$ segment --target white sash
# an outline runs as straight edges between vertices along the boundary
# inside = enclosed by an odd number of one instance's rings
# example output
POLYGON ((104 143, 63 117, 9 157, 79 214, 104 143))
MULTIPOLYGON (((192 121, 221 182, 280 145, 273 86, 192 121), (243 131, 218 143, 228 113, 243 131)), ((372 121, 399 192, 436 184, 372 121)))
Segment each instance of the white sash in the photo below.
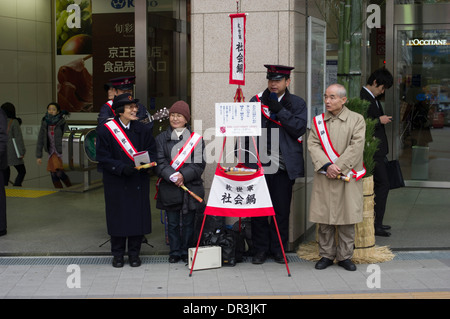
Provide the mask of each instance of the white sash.
MULTIPOLYGON (((331 142, 329 135, 324 118, 324 113, 321 114, 314 117, 314 122, 316 129, 318 135, 323 149, 328 158, 329 158, 330 162, 335 163, 340 156, 334 148, 331 142)), ((365 166, 363 169, 357 172, 353 169, 346 175, 349 177, 355 177, 357 181, 364 176, 366 172, 365 166)))
MULTIPOLYGON (((282 127, 282 126, 281 122, 275 120, 270 117, 270 111, 268 107, 269 106, 264 105, 261 103, 261 107, 262 113, 266 118, 273 122, 282 127)), ((299 143, 302 143, 303 139, 303 137, 301 136, 297 139, 299 143)), ((261 102, 260 97, 261 94, 262 96, 262 93, 256 96, 258 102, 261 102)))
POLYGON ((137 152, 135 148, 132 144, 128 137, 123 130, 119 124, 114 119, 104 124, 109 130, 118 143, 133 162, 134 162, 134 158, 133 155, 137 153, 137 152))
POLYGON ((113 100, 109 100, 109 101, 105 103, 107 104, 114 115, 114 116, 116 115, 114 109, 112 108, 113 102, 113 100))
POLYGON ((202 136, 194 132, 193 132, 190 137, 183 146, 178 153, 172 160, 170 164, 177 172, 185 162, 190 156, 199 142, 201 141, 202 137, 202 136))

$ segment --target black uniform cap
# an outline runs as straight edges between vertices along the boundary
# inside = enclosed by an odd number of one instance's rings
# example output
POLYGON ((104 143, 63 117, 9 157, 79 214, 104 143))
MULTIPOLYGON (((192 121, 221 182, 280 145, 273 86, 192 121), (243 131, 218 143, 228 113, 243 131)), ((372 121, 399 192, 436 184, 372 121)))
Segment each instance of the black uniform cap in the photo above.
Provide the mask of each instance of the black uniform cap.
POLYGON ((125 90, 129 89, 133 89, 133 86, 135 82, 135 76, 125 76, 121 77, 115 78, 109 80, 113 87, 117 89, 121 89, 125 90))
POLYGON ((125 94, 121 94, 115 97, 113 101, 112 108, 115 110, 120 107, 126 105, 131 104, 135 104, 139 102, 139 100, 138 99, 134 99, 132 95, 129 93, 123 93, 125 94))
POLYGON ((290 75, 292 69, 293 71, 294 67, 279 65, 271 65, 265 64, 267 65, 263 65, 267 68, 267 74, 266 78, 269 80, 280 80, 284 78, 289 79, 290 75))

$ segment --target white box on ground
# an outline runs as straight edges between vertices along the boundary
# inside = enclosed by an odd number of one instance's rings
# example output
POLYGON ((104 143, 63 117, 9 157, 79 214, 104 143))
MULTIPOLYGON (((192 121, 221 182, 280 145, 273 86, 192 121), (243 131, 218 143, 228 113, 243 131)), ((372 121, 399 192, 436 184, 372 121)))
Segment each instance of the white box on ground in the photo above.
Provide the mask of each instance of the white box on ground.
MULTIPOLYGON (((221 246, 203 246, 198 248, 197 255, 195 260, 194 269, 192 270, 199 270, 204 269, 217 268, 221 267, 221 246)), ((190 270, 192 268, 192 264, 194 260, 195 252, 196 248, 194 247, 188 249, 188 256, 189 262, 188 266, 190 270)))

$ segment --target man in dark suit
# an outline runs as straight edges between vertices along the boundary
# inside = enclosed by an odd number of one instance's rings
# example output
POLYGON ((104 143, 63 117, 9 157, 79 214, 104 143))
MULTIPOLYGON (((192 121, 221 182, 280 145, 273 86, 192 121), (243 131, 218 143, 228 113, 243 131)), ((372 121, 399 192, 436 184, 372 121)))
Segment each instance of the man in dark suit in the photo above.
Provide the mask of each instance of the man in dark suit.
POLYGON ((369 118, 380 120, 375 127, 374 136, 380 140, 379 146, 374 156, 375 166, 373 174, 374 180, 375 206, 375 235, 387 237, 392 234, 388 231, 391 227, 382 223, 384 218, 386 203, 390 187, 389 182, 387 168, 387 155, 389 151, 388 142, 384 126, 392 121, 392 116, 385 115, 381 103, 376 99, 386 92, 384 91, 393 85, 393 78, 390 72, 383 67, 373 72, 368 79, 366 85, 360 90, 360 98, 371 102, 367 114, 369 118))
POLYGON ((4 185, 3 180, 3 170, 8 166, 7 161, 7 144, 8 140, 7 127, 7 117, 4 111, 0 108, 0 182, 0 236, 5 235, 7 231, 6 214, 6 197, 4 185))

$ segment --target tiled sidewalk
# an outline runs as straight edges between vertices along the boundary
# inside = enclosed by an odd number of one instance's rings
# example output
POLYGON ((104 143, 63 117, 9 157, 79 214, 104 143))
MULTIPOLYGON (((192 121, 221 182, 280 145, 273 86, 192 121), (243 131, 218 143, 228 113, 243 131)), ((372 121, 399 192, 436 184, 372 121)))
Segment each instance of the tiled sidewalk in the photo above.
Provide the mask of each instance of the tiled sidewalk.
POLYGON ((111 267, 111 258, 106 256, 78 257, 0 257, 0 298, 166 298, 276 298, 287 299, 310 298, 399 298, 403 299, 428 298, 450 298, 450 252, 399 252, 394 260, 383 263, 375 264, 375 271, 367 264, 359 264, 356 272, 349 272, 336 265, 320 271, 314 269, 314 262, 302 260, 294 254, 288 254, 291 277, 287 276, 286 266, 269 261, 262 265, 254 265, 249 262, 240 263, 233 267, 194 271, 190 278, 188 266, 181 263, 169 264, 166 256, 144 256, 142 266, 134 269, 127 264, 122 268, 118 269, 111 267), (68 266, 75 264, 75 271, 68 266), (79 287, 69 288, 79 283, 79 287))

